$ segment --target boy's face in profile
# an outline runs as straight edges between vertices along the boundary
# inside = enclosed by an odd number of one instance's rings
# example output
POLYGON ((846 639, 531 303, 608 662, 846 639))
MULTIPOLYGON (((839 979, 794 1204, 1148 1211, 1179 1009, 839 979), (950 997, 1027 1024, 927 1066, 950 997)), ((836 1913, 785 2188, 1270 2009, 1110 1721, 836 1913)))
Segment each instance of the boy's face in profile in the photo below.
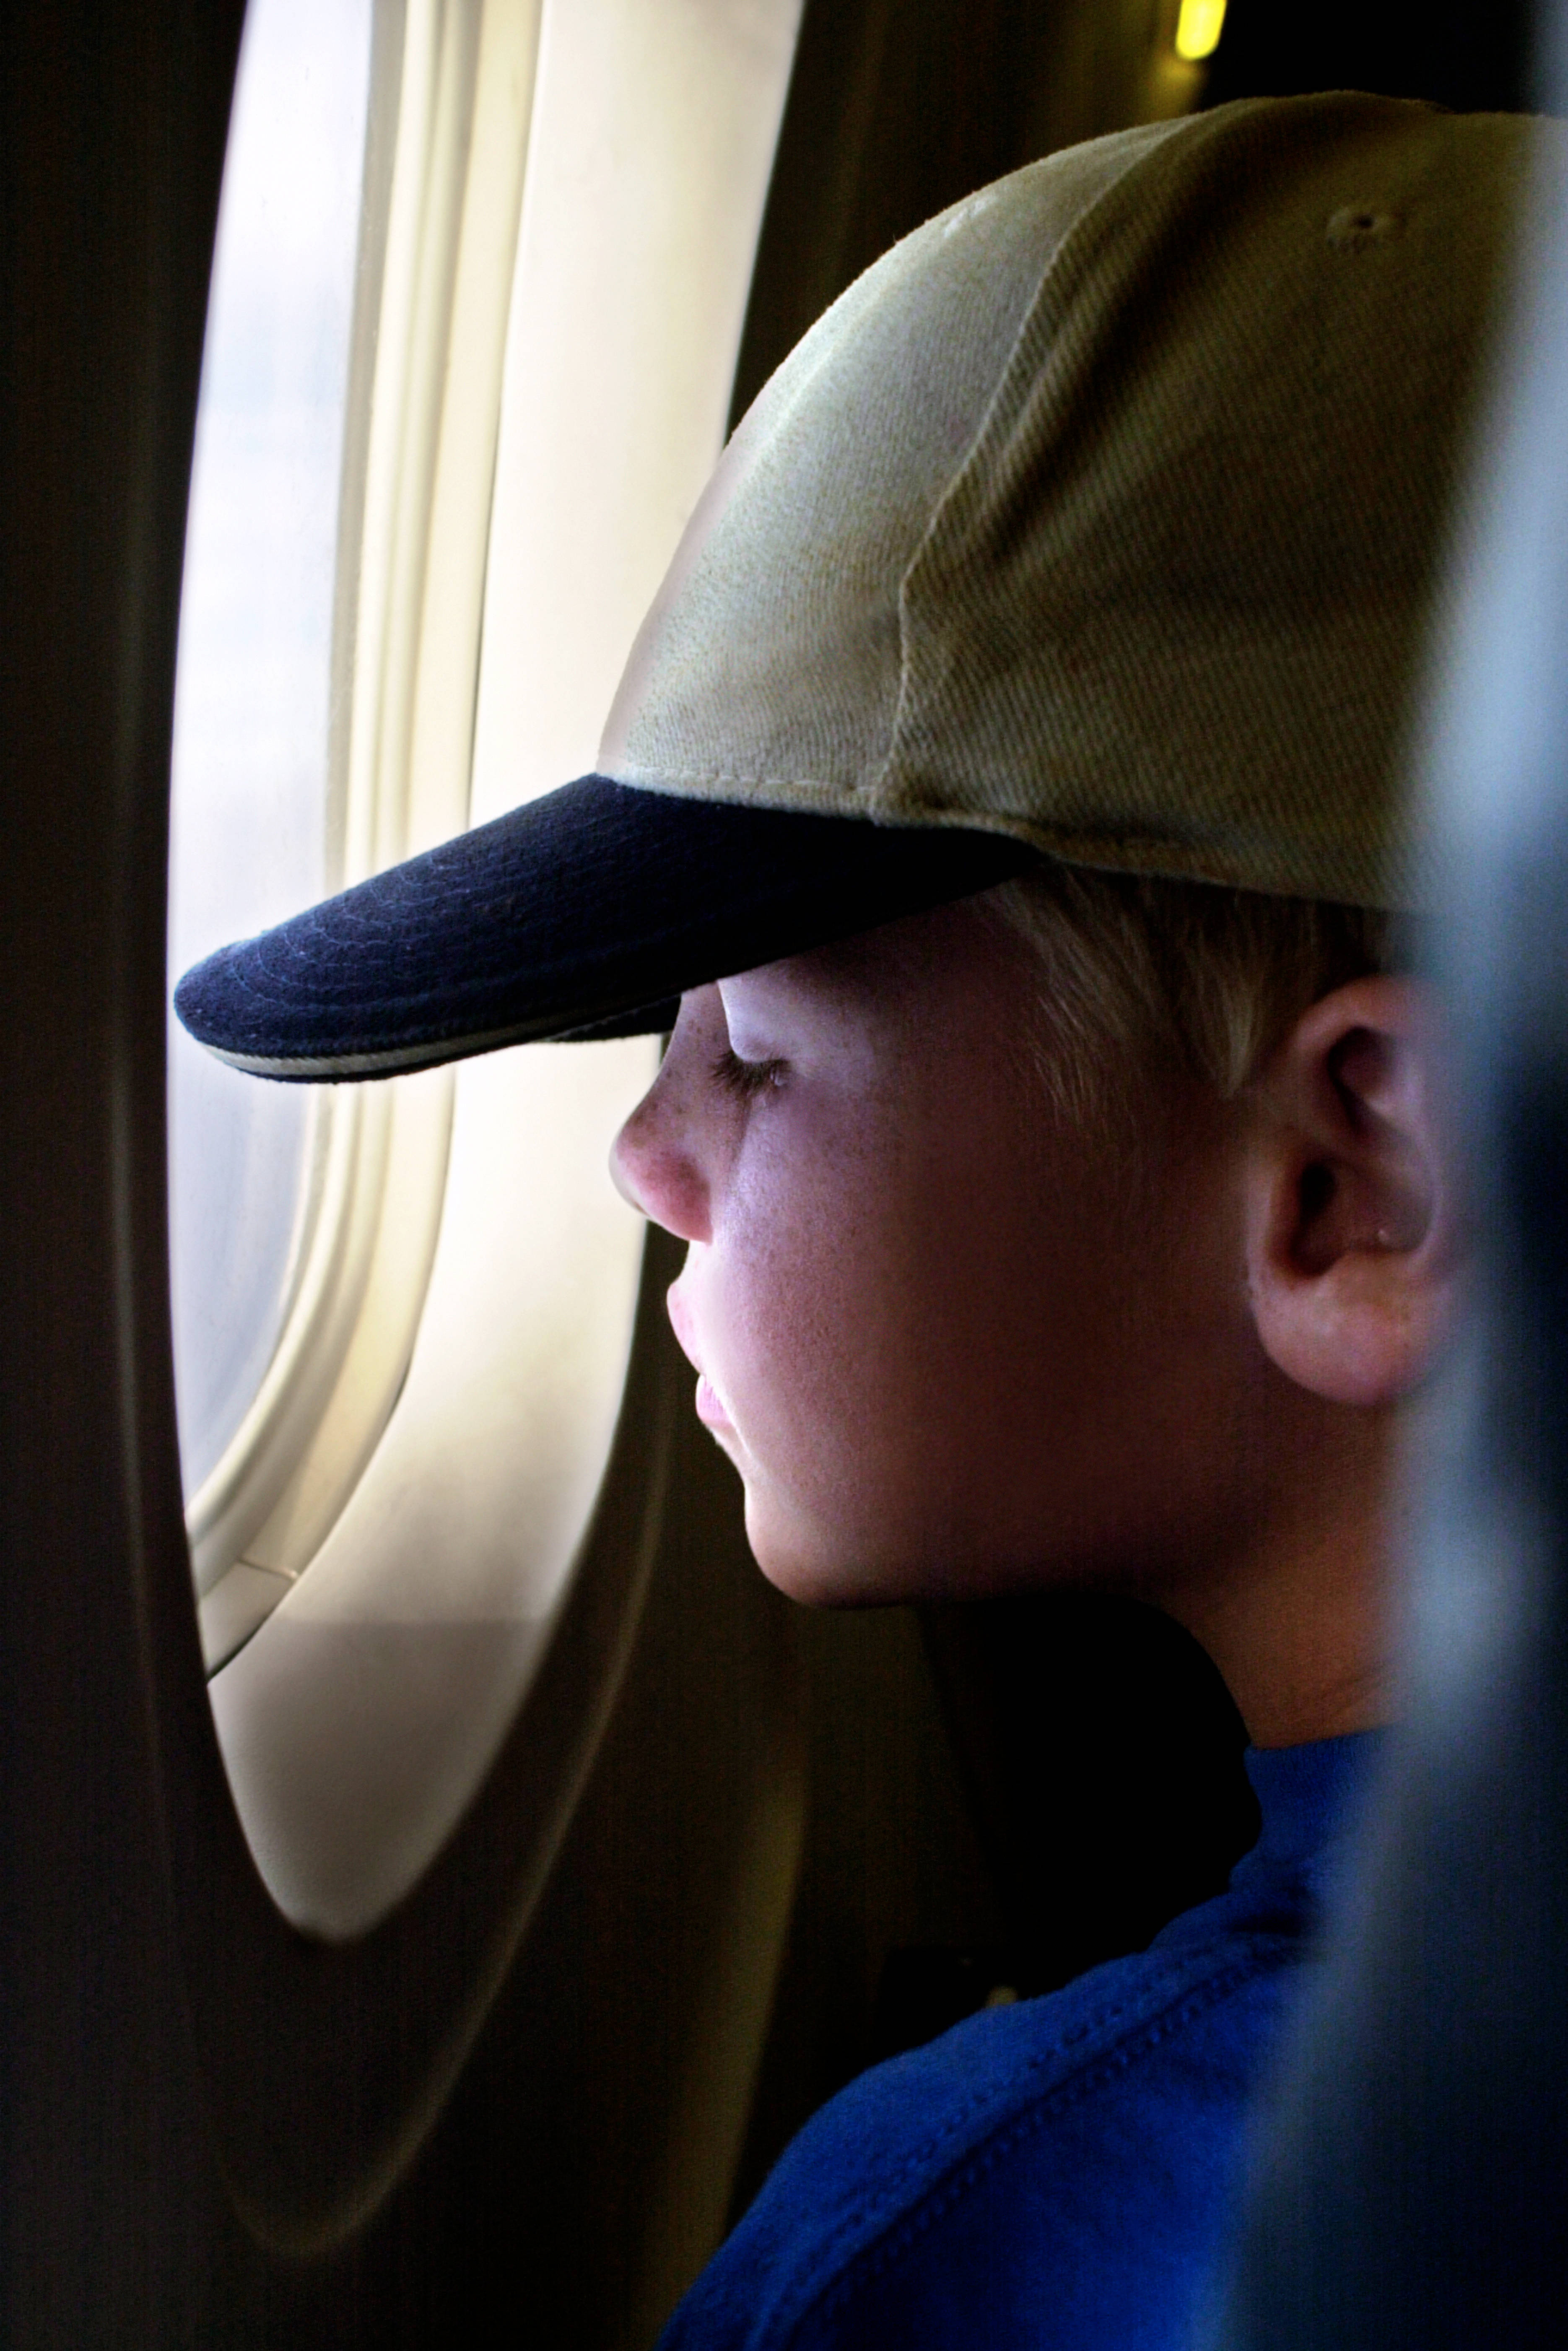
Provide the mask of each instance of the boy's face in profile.
POLYGON ((945 908, 688 993, 658 1079, 617 1140, 616 1177, 633 1203, 691 1245, 669 1306, 678 1338, 700 1374, 696 1407, 745 1480, 748 1537, 764 1572, 793 1596, 830 1604, 961 1594, 1073 1578, 1157 1590, 1231 1541, 1257 1510, 1263 1464, 1245 1430, 1274 1374, 1255 1341, 1240 1271, 1241 1206, 1234 1117, 1188 1081, 1146 1081, 1136 1135, 1073 1131, 1051 1112, 1037 1064, 1039 967, 981 901, 945 908))

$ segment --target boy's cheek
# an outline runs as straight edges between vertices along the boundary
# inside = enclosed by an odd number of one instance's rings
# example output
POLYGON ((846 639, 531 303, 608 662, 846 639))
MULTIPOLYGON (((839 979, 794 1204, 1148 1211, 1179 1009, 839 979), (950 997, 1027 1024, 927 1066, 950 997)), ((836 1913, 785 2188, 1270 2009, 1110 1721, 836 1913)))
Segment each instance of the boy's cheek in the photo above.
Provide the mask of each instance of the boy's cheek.
POLYGON ((840 1597, 831 1584, 838 1562, 865 1536, 858 1520, 878 1508, 874 1435, 861 1414, 852 1371, 844 1364, 826 1318, 787 1290, 755 1281, 743 1290, 725 1284, 720 1267, 703 1266, 683 1308, 695 1334, 696 1356, 716 1393, 729 1425, 709 1426, 746 1484, 747 1536, 761 1569, 779 1588, 802 1600, 840 1597))
POLYGON ((906 1596, 888 1582, 919 1574, 928 1546, 925 1483, 930 1477, 932 1447, 911 1446, 904 1415, 889 1410, 886 1385, 856 1375, 841 1359, 821 1361, 795 1330, 768 1353, 736 1364, 730 1374, 736 1439, 724 1447, 745 1483, 747 1539, 763 1573, 789 1596, 815 1604, 846 1604, 906 1596))

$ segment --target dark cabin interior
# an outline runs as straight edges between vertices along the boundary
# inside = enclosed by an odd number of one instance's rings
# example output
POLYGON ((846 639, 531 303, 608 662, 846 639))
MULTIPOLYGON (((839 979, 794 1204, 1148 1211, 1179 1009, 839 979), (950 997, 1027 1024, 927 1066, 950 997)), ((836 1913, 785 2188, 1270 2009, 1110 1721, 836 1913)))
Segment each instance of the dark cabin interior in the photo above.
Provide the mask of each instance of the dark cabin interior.
MULTIPOLYGON (((645 1402, 682 1495, 608 1729, 585 1761, 570 1721, 573 1647, 598 1637, 585 1600, 463 1848, 473 1897, 441 1880, 452 1951, 484 1949, 482 2015, 450 2067, 410 2055, 446 1994, 434 1917, 353 1962, 289 1944, 261 1914, 214 1758, 184 1574, 168 1353, 162 1078, 164 813, 182 539, 210 255, 241 5, 67 0, 8 9, 0 38, 6 356, 0 375, 7 476, 7 1097, 3 1179, 6 1345, 4 1797, 7 2251, 0 2329, 14 2345, 320 2346, 372 2351, 496 2342, 639 2346, 804 2117, 862 2066, 927 2038, 997 1993, 1039 1992, 1125 1950, 1218 1886, 1256 1833, 1239 1719, 1213 1667, 1174 1624, 1134 1602, 1051 1598, 853 1616, 803 1615, 749 1582, 737 1491, 697 1430, 659 1421, 660 1338, 649 1337, 645 1402), (800 1857, 756 2073, 720 2161, 695 2123, 718 2075, 691 2022, 731 1968, 699 1894, 743 1859, 738 1810, 795 1741, 807 1793, 800 1857), (499 1929, 509 1845, 532 1834, 531 1789, 567 1782, 583 1782, 519 1938, 499 1929), (150 1698, 166 1649, 179 1687, 150 1698), (282 1983, 298 2021, 275 2032, 282 1983)), ((733 416, 826 305, 894 239, 973 187, 1054 149, 1138 119, 1155 0, 806 0, 737 367, 733 416)), ((1530 107, 1538 90, 1524 7, 1291 11, 1233 0, 1200 102, 1354 86, 1468 110, 1530 107)))

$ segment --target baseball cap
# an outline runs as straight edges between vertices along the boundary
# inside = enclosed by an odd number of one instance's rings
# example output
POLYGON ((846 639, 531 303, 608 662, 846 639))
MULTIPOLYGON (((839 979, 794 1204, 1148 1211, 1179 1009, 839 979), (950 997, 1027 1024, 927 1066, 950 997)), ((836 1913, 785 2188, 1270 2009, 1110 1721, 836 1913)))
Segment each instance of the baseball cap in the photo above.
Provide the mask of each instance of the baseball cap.
POLYGON ((1240 103, 1067 150, 977 193, 894 246, 826 313, 766 386, 729 443, 639 635, 607 722, 596 771, 205 959, 179 983, 175 1010, 194 1037, 236 1066, 281 1079, 383 1075, 528 1040, 665 1029, 683 990, 988 887, 1047 856, 1086 866, 1396 909, 1425 904, 1433 884, 1403 820, 1401 772, 1459 477, 1511 241, 1549 136, 1542 124, 1341 93, 1240 103))

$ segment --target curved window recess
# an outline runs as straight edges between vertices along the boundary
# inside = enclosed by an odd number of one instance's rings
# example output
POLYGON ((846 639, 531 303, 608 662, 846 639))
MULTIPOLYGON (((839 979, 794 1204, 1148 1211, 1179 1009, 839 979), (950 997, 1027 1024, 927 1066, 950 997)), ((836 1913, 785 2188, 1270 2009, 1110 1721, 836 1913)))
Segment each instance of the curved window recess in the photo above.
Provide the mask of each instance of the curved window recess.
MULTIPOLYGON (((538 31, 538 0, 382 0, 377 22, 339 531, 326 887, 344 886, 460 829, 467 815, 482 592, 505 338, 538 31)), ((227 1448, 190 1500, 187 1514, 208 1667, 214 1670, 249 1637, 314 1557, 375 1449, 406 1372, 434 1254, 445 1177, 453 1091, 450 1071, 436 1071, 371 1087, 313 1090, 314 1171, 299 1225, 288 1303, 267 1369, 227 1448)))
MULTIPOLYGON (((459 1067, 444 1214, 408 1376, 373 1457, 304 1576, 209 1687, 239 1816, 272 1897, 293 1922, 331 1940, 364 1933, 412 1887, 463 1813, 497 1750, 549 1640, 605 1464, 625 1378, 643 1228, 612 1192, 604 1161, 611 1135, 655 1066, 652 1042, 526 1048, 459 1067)), ((473 721, 472 819, 477 822, 592 767, 600 727, 642 615, 720 448, 749 280, 797 30, 800 0, 545 0, 508 329, 483 602, 484 635, 473 721)))

